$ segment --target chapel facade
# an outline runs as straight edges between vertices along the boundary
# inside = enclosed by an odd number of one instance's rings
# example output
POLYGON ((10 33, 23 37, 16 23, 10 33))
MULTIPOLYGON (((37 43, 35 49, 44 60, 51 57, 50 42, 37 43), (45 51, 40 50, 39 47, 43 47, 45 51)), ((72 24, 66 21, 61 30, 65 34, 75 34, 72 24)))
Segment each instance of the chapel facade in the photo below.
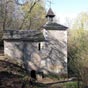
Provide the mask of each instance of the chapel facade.
POLYGON ((55 22, 54 21, 55 14, 53 12, 51 8, 50 8, 46 16, 47 20, 46 25, 45 23, 42 27, 42 30, 4 30, 3 41, 4 39, 4 54, 9 57, 13 60, 15 60, 20 64, 24 64, 24 65, 27 69, 29 71, 33 70, 37 71, 41 71, 45 73, 45 74, 52 73, 67 73, 67 27, 63 25, 59 24, 55 22))

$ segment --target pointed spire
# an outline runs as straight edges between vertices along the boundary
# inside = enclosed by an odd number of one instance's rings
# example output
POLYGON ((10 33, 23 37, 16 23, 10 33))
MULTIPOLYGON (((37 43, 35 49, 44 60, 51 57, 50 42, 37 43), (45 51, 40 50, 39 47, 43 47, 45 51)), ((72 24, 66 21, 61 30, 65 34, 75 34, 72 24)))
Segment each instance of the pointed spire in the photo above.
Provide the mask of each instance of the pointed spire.
POLYGON ((51 8, 50 7, 47 13, 46 18, 48 18, 48 22, 53 22, 53 17, 54 19, 55 15, 51 8))
POLYGON ((50 7, 46 16, 47 17, 55 17, 55 15, 51 8, 50 7))

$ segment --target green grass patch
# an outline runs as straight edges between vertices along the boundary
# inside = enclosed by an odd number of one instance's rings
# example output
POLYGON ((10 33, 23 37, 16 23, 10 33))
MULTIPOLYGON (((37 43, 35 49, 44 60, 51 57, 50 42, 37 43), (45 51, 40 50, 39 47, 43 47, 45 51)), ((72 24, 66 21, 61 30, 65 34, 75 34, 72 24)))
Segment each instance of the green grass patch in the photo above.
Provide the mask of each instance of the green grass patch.
POLYGON ((63 84, 63 88, 78 88, 78 83, 76 82, 68 82, 63 84))
POLYGON ((50 75, 46 75, 44 76, 52 79, 56 79, 59 80, 60 78, 60 76, 55 74, 48 74, 50 75))

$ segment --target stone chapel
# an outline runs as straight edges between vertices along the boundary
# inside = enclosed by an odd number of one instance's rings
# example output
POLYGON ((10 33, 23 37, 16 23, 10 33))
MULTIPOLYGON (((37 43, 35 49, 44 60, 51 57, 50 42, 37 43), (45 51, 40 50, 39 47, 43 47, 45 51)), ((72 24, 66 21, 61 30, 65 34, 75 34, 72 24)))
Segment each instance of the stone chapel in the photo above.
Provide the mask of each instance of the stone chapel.
POLYGON ((34 70, 37 71, 41 71, 45 73, 45 74, 50 73, 67 73, 67 27, 63 25, 59 24, 55 22, 54 21, 55 14, 53 12, 51 8, 50 8, 47 13, 46 17, 48 21, 42 26, 42 30, 4 30, 3 41, 4 39, 4 55, 5 55, 11 58, 9 59, 15 60, 20 64, 24 64, 28 71, 34 70))

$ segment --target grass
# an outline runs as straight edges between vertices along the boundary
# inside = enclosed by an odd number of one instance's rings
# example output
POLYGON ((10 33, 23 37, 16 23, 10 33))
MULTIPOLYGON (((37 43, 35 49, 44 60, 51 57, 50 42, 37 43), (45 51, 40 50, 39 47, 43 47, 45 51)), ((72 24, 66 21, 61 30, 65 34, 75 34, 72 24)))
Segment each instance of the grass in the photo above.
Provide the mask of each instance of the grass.
POLYGON ((56 79, 59 80, 60 78, 60 76, 55 74, 51 74, 44 76, 50 78, 52 79, 56 79))
POLYGON ((63 84, 63 88, 78 88, 78 86, 77 82, 68 82, 63 84))

